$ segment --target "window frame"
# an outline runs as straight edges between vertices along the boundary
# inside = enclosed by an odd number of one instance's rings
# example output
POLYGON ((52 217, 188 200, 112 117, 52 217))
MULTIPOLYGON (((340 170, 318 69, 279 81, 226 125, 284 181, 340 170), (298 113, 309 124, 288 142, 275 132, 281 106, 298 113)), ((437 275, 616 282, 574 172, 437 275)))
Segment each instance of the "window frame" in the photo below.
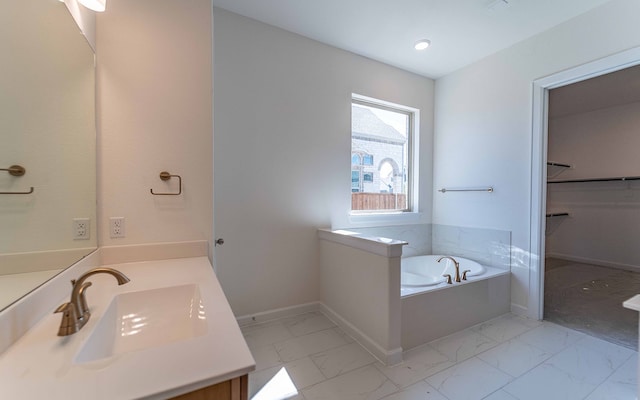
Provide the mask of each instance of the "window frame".
MULTIPOLYGON (((400 210, 396 209, 390 210, 349 210, 349 216, 358 218, 370 216, 384 216, 418 214, 418 210, 419 174, 419 153, 418 149, 419 137, 419 126, 420 110, 415 108, 378 99, 352 93, 351 102, 351 108, 355 104, 403 114, 408 116, 407 151, 407 165, 406 186, 407 190, 406 197, 407 205, 405 209, 400 210)), ((351 144, 353 145, 352 131, 350 128, 351 144)), ((350 123, 353 124, 353 116, 351 114, 350 123)), ((355 153, 352 146, 350 154, 355 153)))

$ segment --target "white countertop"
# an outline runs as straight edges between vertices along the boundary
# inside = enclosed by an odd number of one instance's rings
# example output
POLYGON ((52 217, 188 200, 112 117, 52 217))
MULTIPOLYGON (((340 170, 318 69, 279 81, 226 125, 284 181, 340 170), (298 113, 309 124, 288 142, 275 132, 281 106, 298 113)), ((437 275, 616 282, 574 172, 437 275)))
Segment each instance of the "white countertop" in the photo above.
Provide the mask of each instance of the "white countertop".
POLYGON ((87 291, 87 301, 92 313, 91 319, 78 333, 65 337, 56 336, 62 315, 52 313, 58 305, 68 301, 68 297, 50 301, 51 312, 0 356, 0 399, 77 399, 108 400, 141 398, 146 399, 163 399, 192 391, 249 373, 256 366, 207 257, 196 257, 169 260, 138 262, 106 266, 113 267, 128 276, 132 282, 118 287, 112 275, 100 274, 88 278, 93 284, 87 291), (87 363, 76 363, 74 359, 97 325, 113 297, 118 294, 194 283, 198 284, 207 321, 207 332, 200 336, 155 347, 129 352, 87 363))
POLYGON ((0 309, 2 309, 15 301, 38 286, 60 272, 61 269, 50 270, 4 275, 0 275, 0 286, 2 290, 0 293, 0 309))

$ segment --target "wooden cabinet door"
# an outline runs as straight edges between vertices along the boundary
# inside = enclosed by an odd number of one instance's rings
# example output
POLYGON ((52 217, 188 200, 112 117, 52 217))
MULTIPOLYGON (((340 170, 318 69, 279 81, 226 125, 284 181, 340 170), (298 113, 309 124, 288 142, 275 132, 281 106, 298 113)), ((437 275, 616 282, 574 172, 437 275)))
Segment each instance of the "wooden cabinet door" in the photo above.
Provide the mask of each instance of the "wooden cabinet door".
POLYGON ((248 400, 248 376, 246 375, 223 382, 172 398, 172 400, 248 400))

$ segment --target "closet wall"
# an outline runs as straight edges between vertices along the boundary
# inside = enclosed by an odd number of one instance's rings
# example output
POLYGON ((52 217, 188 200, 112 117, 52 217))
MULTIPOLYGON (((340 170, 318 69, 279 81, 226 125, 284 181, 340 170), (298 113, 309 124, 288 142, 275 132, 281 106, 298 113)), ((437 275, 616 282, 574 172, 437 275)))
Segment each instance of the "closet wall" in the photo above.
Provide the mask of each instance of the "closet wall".
MULTIPOLYGON (((550 92, 550 106, 548 156, 549 161, 570 164, 570 168, 548 166, 549 181, 562 180, 625 177, 640 177, 640 100, 634 90, 640 93, 640 69, 632 70, 617 73, 620 77, 606 76, 600 79, 602 83, 588 82, 581 86, 560 88, 550 92), (613 86, 619 86, 620 92, 616 93, 613 86)), ((640 270, 640 180, 568 183, 547 184, 547 214, 568 213, 568 216, 547 217, 546 256, 555 257, 600 265, 640 270)))

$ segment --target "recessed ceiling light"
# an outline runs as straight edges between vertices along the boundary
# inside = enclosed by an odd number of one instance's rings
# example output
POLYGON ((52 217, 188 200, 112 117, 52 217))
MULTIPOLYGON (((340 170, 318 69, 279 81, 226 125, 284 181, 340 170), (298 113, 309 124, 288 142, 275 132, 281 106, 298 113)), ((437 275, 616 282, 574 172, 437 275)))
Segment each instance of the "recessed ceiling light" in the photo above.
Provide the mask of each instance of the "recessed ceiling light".
POLYGON ((429 47, 431 43, 430 41, 426 39, 423 39, 418 41, 414 44, 414 48, 417 50, 423 50, 429 47))

